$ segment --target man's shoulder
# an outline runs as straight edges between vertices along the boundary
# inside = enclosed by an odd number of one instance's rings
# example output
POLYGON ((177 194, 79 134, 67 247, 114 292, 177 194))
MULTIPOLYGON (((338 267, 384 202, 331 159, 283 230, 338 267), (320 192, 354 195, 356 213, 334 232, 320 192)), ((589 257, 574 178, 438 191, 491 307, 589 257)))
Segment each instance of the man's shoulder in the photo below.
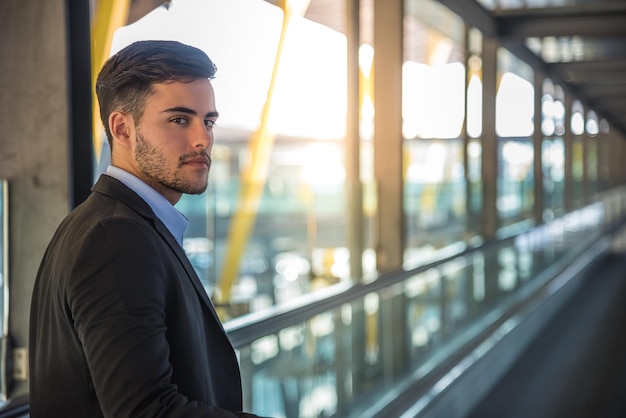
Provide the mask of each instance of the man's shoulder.
POLYGON ((102 175, 92 188, 92 192, 87 199, 75 208, 71 215, 75 217, 80 217, 93 215, 102 216, 107 213, 113 215, 149 218, 154 217, 148 204, 142 199, 131 189, 118 180, 107 175, 102 175))
POLYGON ((117 224, 128 225, 129 229, 137 229, 129 225, 134 224, 147 231, 153 230, 153 216, 148 206, 129 189, 120 182, 110 177, 106 179, 100 179, 94 186, 92 193, 66 217, 59 227, 59 232, 78 231, 82 234, 88 234, 101 227, 113 227, 117 224))

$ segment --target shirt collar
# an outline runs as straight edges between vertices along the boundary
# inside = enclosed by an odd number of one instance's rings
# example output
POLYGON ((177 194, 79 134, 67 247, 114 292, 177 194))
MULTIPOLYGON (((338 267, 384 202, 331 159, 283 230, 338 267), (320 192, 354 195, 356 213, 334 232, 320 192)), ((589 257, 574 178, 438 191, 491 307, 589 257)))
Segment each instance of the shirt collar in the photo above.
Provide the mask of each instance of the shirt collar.
POLYGON ((135 176, 120 168, 109 165, 106 171, 106 174, 118 180, 135 192, 149 205, 157 217, 160 219, 182 247, 184 234, 189 222, 187 218, 159 193, 154 189, 135 176))

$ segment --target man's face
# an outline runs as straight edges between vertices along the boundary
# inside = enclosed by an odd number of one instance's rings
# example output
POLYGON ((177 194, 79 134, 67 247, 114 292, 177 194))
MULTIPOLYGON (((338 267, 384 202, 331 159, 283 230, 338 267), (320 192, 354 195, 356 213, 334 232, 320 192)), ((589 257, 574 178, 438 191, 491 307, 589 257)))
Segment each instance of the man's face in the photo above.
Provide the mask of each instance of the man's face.
POLYGON ((214 91, 209 79, 198 79, 189 83, 176 82, 155 84, 151 95, 147 98, 142 118, 136 127, 133 155, 133 173, 159 192, 172 203, 178 201, 182 193, 199 194, 206 190, 211 162, 210 155, 214 139, 212 127, 218 116, 215 105, 214 91))

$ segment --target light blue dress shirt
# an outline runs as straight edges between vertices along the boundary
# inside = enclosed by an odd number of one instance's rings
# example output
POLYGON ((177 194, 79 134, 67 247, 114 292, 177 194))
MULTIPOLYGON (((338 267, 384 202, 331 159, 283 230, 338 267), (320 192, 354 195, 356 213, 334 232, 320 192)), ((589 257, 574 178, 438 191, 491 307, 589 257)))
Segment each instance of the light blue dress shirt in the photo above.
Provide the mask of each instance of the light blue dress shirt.
POLYGON ((118 180, 135 192, 149 205, 155 214, 164 224, 181 246, 183 246, 183 237, 189 222, 187 218, 179 211, 164 197, 154 189, 135 176, 120 168, 109 165, 106 170, 106 174, 118 180))

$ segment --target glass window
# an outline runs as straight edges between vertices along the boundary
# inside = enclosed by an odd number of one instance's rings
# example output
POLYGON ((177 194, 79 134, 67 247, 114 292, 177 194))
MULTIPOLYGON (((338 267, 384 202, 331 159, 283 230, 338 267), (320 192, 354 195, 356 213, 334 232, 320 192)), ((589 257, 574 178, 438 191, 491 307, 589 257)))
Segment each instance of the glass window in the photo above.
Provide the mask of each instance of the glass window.
POLYGON ((531 218, 532 214, 534 186, 533 164, 534 156, 532 141, 526 138, 521 139, 500 139, 499 144, 499 164, 498 195, 496 203, 500 222, 500 226, 506 226, 516 222, 531 218))
POLYGON ((543 83, 542 110, 542 155, 541 153, 543 176, 543 220, 548 221, 563 214, 564 208, 564 195, 563 191, 564 183, 564 145, 562 137, 564 130, 564 117, 563 90, 549 79, 546 78, 543 83))
POLYGON ((496 202, 500 227, 504 227, 523 220, 531 219, 534 201, 534 174, 533 170, 534 148, 532 143, 534 108, 534 88, 532 83, 533 75, 532 68, 501 47, 498 51, 498 74, 499 80, 496 98, 496 132, 499 138, 498 153, 498 167, 497 198, 496 202))
POLYGON ((542 146, 542 159, 543 179, 544 201, 544 211, 543 218, 547 221, 564 213, 564 165, 565 159, 563 138, 558 137, 544 139, 542 146))
POLYGON ((465 115, 465 74, 463 38, 464 28, 462 20, 438 3, 430 0, 417 0, 406 3, 402 105, 405 166, 404 205, 406 232, 405 266, 415 265, 426 261, 432 257, 436 251, 466 238, 466 218, 467 214, 466 187, 463 163, 463 144, 460 138, 465 115))
POLYGON ((572 142, 572 196, 575 207, 578 207, 582 205, 584 201, 584 148, 582 136, 574 136, 572 142))
POLYGON ((585 126, 585 130, 588 136, 594 137, 597 136, 600 130, 599 125, 599 123, 597 115, 594 111, 588 111, 585 126))
POLYGON ((585 124, 584 111, 582 103, 578 100, 574 100, 572 104, 571 115, 571 130, 574 135, 583 135, 585 128, 585 124))
MULTIPOLYGON (((185 195, 176 206, 191 220, 184 241, 184 246, 207 291, 219 305, 224 306, 223 317, 230 318, 265 307, 349 278, 349 256, 346 247, 345 141, 346 121, 346 48, 344 3, 315 0, 308 2, 288 2, 290 13, 283 13, 278 1, 246 0, 245 4, 223 1, 188 0, 169 4, 140 15, 133 23, 120 27, 113 35, 110 54, 139 39, 173 39, 202 48, 217 65, 218 71, 213 82, 220 118, 215 130, 216 141, 208 191, 198 196, 185 195)), ((99 168, 108 165, 106 148, 100 155, 99 168)), ((137 17, 132 5, 130 15, 137 17)))
POLYGON ((534 110, 534 88, 532 82, 533 73, 532 68, 505 49, 499 47, 498 54, 498 87, 496 97, 496 132, 499 137, 530 137, 534 130, 533 120, 534 110))

